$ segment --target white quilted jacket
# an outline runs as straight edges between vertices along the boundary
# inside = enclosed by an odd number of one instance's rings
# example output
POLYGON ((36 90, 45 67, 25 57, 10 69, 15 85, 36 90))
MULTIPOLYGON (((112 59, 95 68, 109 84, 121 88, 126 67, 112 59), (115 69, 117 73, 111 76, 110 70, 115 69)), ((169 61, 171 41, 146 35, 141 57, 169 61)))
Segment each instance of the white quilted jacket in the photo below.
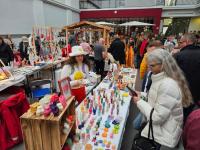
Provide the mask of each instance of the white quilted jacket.
MULTIPOLYGON (((152 116, 153 124, 154 138, 156 142, 160 143, 160 144, 171 148, 176 146, 179 140, 182 133, 183 115, 182 102, 181 104, 182 97, 180 89, 177 83, 173 79, 169 78, 168 78, 163 72, 156 75, 152 75, 152 84, 149 93, 148 98, 148 102, 146 102, 142 99, 137 102, 137 105, 141 112, 146 116, 147 120, 149 120, 151 110, 154 108, 153 117, 152 116)), ((148 123, 145 128, 144 128, 142 132, 142 136, 147 137, 148 137, 148 133, 149 125, 148 123)))

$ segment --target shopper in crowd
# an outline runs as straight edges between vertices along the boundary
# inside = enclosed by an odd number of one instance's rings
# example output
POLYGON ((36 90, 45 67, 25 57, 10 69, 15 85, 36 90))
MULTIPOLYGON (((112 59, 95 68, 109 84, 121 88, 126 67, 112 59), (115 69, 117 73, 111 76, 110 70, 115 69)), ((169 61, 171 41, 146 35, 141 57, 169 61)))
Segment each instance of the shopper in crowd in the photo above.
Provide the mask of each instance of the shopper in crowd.
POLYGON ((175 47, 177 46, 177 41, 175 37, 176 36, 170 35, 167 39, 164 44, 165 49, 169 51, 167 52, 171 52, 174 48, 175 47))
POLYGON ((144 35, 144 38, 141 44, 140 49, 140 64, 143 58, 145 53, 146 53, 147 49, 148 42, 149 40, 148 35, 144 35))
POLYGON ((41 44, 41 40, 39 36, 36 36, 35 43, 36 52, 37 56, 41 56, 42 54, 41 44))
POLYGON ((200 137, 199 139, 200 131, 200 109, 197 109, 193 111, 188 117, 184 127, 183 134, 183 138, 182 136, 183 142, 183 143, 185 150, 198 150, 200 147, 200 137))
POLYGON ((70 36, 70 33, 68 33, 69 38, 68 43, 69 43, 71 47, 78 45, 77 42, 76 36, 73 32, 70 36))
POLYGON ((14 43, 13 43, 11 35, 7 35, 7 36, 4 40, 4 42, 10 46, 11 50, 15 49, 14 48, 14 43))
POLYGON ((134 43, 132 38, 130 38, 127 44, 126 49, 126 67, 134 67, 134 43))
MULTIPOLYGON (((194 34, 189 34, 191 33, 183 35, 179 42, 181 48, 179 53, 176 53, 174 56, 179 66, 182 70, 187 80, 192 94, 193 100, 197 105, 200 105, 200 93, 199 89, 200 81, 200 47, 195 45, 194 44, 196 40, 196 38, 194 34)), ((185 118, 187 117, 192 110, 193 107, 191 105, 186 111, 185 118)))
MULTIPOLYGON (((161 49, 157 49, 152 52, 148 54, 148 64, 153 74, 152 77, 152 84, 149 91, 147 100, 148 102, 144 101, 144 98, 139 91, 137 95, 133 99, 139 109, 143 114, 149 121, 150 111, 154 108, 152 119, 153 126, 154 138, 156 142, 162 145, 162 147, 166 147, 169 149, 175 147, 178 143, 182 133, 183 116, 183 112, 182 107, 188 107, 192 101, 191 94, 184 76, 181 70, 176 63, 174 59, 170 54, 170 53, 165 50, 161 49)), ((147 124, 142 131, 141 136, 148 137, 149 124, 147 124)))
POLYGON ((136 27, 134 31, 131 33, 131 37, 134 38, 136 38, 136 36, 138 33, 138 28, 136 27))
POLYGON ((86 41, 84 38, 80 45, 83 49, 88 55, 92 52, 92 50, 89 43, 87 42, 86 41))
POLYGON ((94 45, 94 60, 96 73, 102 76, 103 79, 104 65, 104 61, 105 49, 104 45, 105 41, 103 38, 100 38, 98 42, 95 44, 94 45))
POLYGON ((117 34, 116 36, 115 34, 115 39, 111 44, 109 49, 108 52, 110 52, 116 61, 119 61, 120 64, 125 64, 125 45, 120 39, 117 34))
POLYGON ((144 55, 144 56, 140 65, 140 78, 143 79, 148 70, 147 59, 147 57, 148 53, 149 53, 158 48, 162 48, 163 45, 162 45, 161 41, 157 40, 153 40, 155 41, 151 41, 148 43, 147 50, 147 51, 144 55))
POLYGON ((67 65, 64 66, 61 72, 61 79, 66 78, 64 77, 69 77, 71 80, 70 84, 72 85, 70 86, 75 86, 80 85, 82 84, 82 80, 80 80, 74 81, 74 73, 78 72, 76 71, 80 71, 84 74, 84 78, 88 78, 89 76, 90 65, 88 61, 85 57, 86 53, 84 51, 81 46, 74 46, 72 47, 72 51, 69 55, 70 57, 68 61, 67 60, 67 65))
POLYGON ((28 42, 28 38, 24 36, 23 35, 22 40, 19 44, 19 48, 20 54, 22 60, 28 60, 29 59, 28 50, 29 43, 28 42))
POLYGON ((140 55, 140 49, 142 42, 144 39, 144 33, 140 33, 142 34, 138 34, 136 41, 136 45, 134 49, 135 55, 135 67, 138 68, 140 67, 141 61, 142 59, 140 55))
POLYGON ((0 59, 5 63, 3 64, 7 65, 13 61, 14 59, 13 51, 11 50, 10 46, 5 43, 3 37, 0 36, 0 59))

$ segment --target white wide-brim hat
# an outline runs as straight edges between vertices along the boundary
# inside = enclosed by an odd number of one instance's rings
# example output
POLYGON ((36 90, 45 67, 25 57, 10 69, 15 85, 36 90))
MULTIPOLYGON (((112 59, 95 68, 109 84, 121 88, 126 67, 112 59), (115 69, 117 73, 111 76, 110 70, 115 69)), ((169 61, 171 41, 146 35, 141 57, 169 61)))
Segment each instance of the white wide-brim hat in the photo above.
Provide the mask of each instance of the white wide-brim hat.
POLYGON ((70 53, 69 54, 70 57, 81 55, 86 55, 87 54, 83 49, 81 46, 73 46, 72 48, 72 52, 70 53))

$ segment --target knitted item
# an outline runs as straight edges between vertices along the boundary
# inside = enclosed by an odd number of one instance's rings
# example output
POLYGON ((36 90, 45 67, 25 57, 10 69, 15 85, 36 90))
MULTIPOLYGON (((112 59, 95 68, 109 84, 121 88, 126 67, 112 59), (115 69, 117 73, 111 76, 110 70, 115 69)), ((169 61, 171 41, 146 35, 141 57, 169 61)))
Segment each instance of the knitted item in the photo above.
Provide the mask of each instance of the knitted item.
POLYGON ((74 74, 74 80, 80 80, 84 78, 84 75, 82 71, 76 71, 74 74))
POLYGON ((51 110, 54 115, 54 116, 58 116, 59 114, 59 110, 56 104, 58 103, 55 102, 51 104, 50 105, 51 110))
POLYGON ((53 94, 51 97, 50 102, 53 103, 58 101, 59 99, 58 95, 57 94, 53 94))

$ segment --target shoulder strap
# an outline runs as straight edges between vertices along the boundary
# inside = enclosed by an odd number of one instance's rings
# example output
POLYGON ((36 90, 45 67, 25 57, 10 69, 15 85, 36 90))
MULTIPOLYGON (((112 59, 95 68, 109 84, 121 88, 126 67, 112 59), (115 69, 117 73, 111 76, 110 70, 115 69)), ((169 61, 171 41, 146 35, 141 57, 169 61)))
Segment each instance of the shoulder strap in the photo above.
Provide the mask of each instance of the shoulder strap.
POLYGON ((152 134, 152 140, 154 141, 153 127, 152 123, 153 121, 152 120, 152 116, 154 109, 153 107, 150 114, 149 126, 148 135, 148 139, 150 139, 150 134, 152 134))

